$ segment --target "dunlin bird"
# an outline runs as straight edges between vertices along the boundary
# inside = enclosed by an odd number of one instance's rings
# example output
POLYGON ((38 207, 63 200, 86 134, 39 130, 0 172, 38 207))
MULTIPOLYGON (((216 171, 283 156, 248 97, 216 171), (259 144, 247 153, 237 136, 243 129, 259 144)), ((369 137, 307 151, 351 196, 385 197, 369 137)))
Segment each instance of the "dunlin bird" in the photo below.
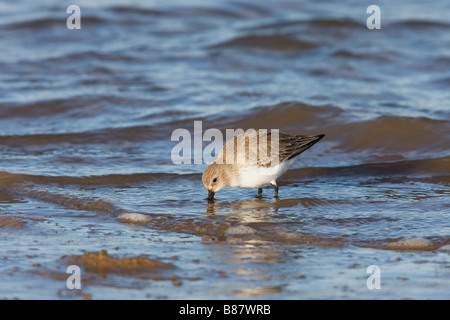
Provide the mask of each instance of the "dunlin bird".
POLYGON ((277 179, 285 173, 294 163, 298 155, 311 147, 324 137, 323 134, 311 136, 303 135, 294 135, 276 131, 275 133, 265 130, 253 130, 253 131, 241 134, 228 141, 223 147, 216 160, 207 166, 203 173, 202 178, 203 183, 208 192, 208 200, 213 200, 216 192, 225 187, 258 188, 258 197, 262 197, 262 188, 269 184, 273 185, 275 190, 275 198, 278 198, 278 190, 277 179))

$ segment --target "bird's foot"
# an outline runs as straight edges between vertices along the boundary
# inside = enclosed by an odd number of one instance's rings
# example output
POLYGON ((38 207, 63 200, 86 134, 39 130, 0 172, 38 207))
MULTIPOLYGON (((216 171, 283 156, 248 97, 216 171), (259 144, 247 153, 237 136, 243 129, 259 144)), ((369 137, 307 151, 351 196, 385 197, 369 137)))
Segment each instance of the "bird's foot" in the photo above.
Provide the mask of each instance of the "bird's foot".
POLYGON ((258 191, 258 193, 256 197, 259 199, 262 199, 262 188, 259 188, 258 191))

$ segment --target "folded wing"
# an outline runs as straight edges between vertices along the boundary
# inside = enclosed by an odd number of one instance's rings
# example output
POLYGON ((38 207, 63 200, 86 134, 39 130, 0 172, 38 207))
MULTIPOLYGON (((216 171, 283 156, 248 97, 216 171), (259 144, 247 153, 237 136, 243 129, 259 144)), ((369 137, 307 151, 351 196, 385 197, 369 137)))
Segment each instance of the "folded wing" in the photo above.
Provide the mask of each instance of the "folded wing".
POLYGON ((223 164, 254 165, 268 167, 273 166, 281 162, 292 159, 311 147, 321 139, 324 135, 309 136, 305 135, 295 135, 283 133, 276 130, 254 130, 250 129, 245 132, 229 140, 224 146, 218 156, 216 163, 223 164))

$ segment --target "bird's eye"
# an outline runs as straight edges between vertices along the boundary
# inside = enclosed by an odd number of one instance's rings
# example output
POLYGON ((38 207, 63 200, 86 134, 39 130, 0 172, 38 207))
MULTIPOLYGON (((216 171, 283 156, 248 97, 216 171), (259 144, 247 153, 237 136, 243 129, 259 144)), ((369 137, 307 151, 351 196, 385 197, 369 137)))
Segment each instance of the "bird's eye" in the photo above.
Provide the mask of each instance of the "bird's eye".
POLYGON ((214 178, 213 181, 214 184, 217 180, 217 178, 214 178))

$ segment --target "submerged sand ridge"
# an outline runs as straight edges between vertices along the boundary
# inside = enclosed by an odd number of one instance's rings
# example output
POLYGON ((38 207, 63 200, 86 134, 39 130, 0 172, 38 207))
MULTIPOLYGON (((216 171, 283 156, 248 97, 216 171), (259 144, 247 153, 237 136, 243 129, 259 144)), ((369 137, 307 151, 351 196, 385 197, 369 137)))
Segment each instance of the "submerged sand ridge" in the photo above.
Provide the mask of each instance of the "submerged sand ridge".
POLYGON ((128 257, 120 258, 109 255, 105 249, 97 252, 87 252, 82 255, 71 255, 62 257, 61 260, 68 265, 77 265, 83 268, 87 272, 99 274, 106 274, 113 273, 117 274, 136 275, 151 273, 162 270, 170 270, 174 269, 174 266, 160 261, 151 259, 145 256, 128 257))

